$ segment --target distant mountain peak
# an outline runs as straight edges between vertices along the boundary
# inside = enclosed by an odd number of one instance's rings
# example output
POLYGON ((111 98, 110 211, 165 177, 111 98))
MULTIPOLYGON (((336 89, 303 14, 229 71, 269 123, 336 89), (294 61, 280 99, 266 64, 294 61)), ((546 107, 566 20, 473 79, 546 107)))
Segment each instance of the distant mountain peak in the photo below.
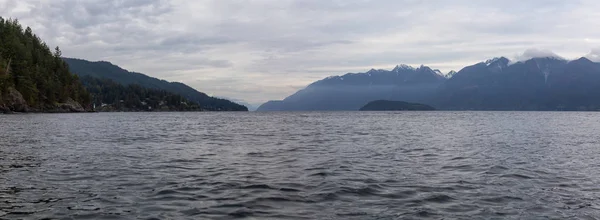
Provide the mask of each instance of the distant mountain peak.
POLYGON ((484 62, 483 62, 487 67, 490 71, 495 72, 499 72, 503 71, 503 69, 507 68, 510 62, 510 60, 504 57, 495 57, 497 58, 490 59, 484 62))
POLYGON ((417 69, 409 65, 403 64, 399 64, 401 65, 398 65, 391 71, 395 72, 399 72, 401 70, 415 70, 417 69))
POLYGON ((420 66, 420 67, 416 69, 416 71, 422 74, 429 74, 437 76, 439 78, 445 78, 444 74, 438 69, 431 69, 430 67, 423 65, 420 66))
POLYGON ((488 66, 493 63, 497 61, 499 58, 494 58, 492 59, 488 59, 487 61, 483 62, 488 66))
POLYGON ((366 73, 370 74, 374 73, 385 72, 385 70, 381 69, 375 69, 373 68, 371 69, 367 72, 366 73))
POLYGON ((593 63, 593 61, 585 57, 582 57, 576 60, 570 61, 573 62, 588 62, 593 63))
POLYGON ((457 72, 453 70, 452 70, 445 75, 446 78, 450 78, 454 76, 457 72))
POLYGON ((431 72, 435 73, 435 71, 429 67, 424 65, 421 65, 415 70, 423 72, 425 71, 426 72, 431 72))
POLYGON ((560 56, 553 52, 548 50, 532 49, 528 49, 522 54, 517 56, 514 62, 511 62, 511 64, 519 63, 523 63, 527 61, 532 60, 546 59, 551 60, 566 61, 566 59, 560 56))
POLYGON ((496 58, 488 59, 487 61, 483 62, 488 66, 492 65, 496 63, 503 64, 505 65, 509 63, 510 61, 510 60, 504 57, 494 57, 496 58))

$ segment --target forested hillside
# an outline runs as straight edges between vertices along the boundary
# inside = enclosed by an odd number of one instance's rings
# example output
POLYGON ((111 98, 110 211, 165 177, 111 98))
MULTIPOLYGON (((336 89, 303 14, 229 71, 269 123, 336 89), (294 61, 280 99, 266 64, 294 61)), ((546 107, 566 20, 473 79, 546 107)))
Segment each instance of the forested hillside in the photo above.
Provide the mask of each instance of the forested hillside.
POLYGON ((146 88, 136 84, 132 84, 125 86, 108 79, 100 79, 89 76, 85 76, 81 78, 83 84, 92 95, 92 102, 95 106, 97 111, 199 111, 204 110, 197 104, 186 99, 179 95, 162 90, 152 89, 146 88))
POLYGON ((71 74, 67 65, 61 58, 61 51, 57 46, 53 53, 46 44, 28 27, 24 29, 16 19, 5 19, 0 16, 0 111, 35 112, 57 111, 62 112, 83 111, 82 106, 88 107, 90 103, 90 95, 84 88, 76 75, 71 74))
POLYGON ((131 72, 109 62, 103 61, 93 62, 81 59, 65 58, 64 59, 69 65, 70 70, 81 77, 88 76, 109 79, 124 86, 136 84, 146 88, 152 89, 163 90, 171 93, 180 95, 188 100, 199 104, 203 110, 212 111, 246 111, 249 109, 242 105, 220 98, 212 97, 185 84, 177 82, 171 82, 148 76, 144 74, 135 72, 131 72))

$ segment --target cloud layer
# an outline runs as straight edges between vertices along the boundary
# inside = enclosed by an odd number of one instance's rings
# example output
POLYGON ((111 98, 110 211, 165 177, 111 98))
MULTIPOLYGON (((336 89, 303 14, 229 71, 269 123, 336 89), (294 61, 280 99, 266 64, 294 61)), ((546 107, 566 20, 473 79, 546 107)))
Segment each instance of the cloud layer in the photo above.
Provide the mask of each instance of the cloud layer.
POLYGON ((533 58, 542 58, 547 57, 561 59, 566 59, 549 50, 533 48, 532 48, 527 50, 521 54, 518 54, 515 58, 510 61, 513 62, 520 62, 529 60, 533 58))
POLYGON ((60 45, 65 56, 94 60, 107 60, 130 70, 173 81, 181 81, 209 94, 246 100, 251 103, 258 103, 271 99, 280 99, 316 80, 331 75, 362 71, 372 68, 389 68, 402 63, 414 65, 426 64, 444 71, 455 69, 497 56, 518 57, 533 53, 553 51, 569 60, 588 53, 588 58, 600 61, 600 50, 588 51, 600 45, 600 10, 600 0, 531 0, 527 1, 507 0, 503 1, 435 0, 212 0, 0 0, 0 16, 17 18, 25 25, 30 26, 51 46, 60 45), (530 48, 544 48, 539 51, 520 52, 530 48))

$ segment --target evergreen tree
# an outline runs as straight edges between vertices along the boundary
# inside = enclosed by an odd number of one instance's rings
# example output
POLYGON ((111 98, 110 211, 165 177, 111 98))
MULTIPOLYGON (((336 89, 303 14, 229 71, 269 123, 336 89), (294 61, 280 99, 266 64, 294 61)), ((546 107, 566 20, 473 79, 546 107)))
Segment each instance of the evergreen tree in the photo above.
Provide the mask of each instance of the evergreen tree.
POLYGON ((19 23, 17 19, 5 19, 0 16, 0 93, 12 87, 21 93, 29 106, 42 111, 55 109, 57 103, 66 101, 72 99, 84 106, 88 106, 91 100, 89 94, 80 83, 78 77, 71 73, 67 65, 61 58, 62 54, 59 47, 56 47, 53 54, 46 44, 37 36, 33 33, 32 29, 28 27, 24 29, 19 23))

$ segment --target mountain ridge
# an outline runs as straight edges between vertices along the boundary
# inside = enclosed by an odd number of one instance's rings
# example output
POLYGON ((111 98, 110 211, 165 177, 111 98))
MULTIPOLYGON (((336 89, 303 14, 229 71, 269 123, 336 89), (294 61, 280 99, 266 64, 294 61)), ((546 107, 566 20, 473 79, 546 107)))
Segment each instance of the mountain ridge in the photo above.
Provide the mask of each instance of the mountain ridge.
POLYGON ((456 110, 585 110, 600 109, 600 101, 594 101, 596 96, 600 99, 600 65, 584 57, 573 60, 567 60, 554 55, 546 57, 535 57, 514 62, 505 57, 497 57, 465 67, 458 72, 452 71, 445 74, 423 65, 417 68, 401 64, 390 70, 372 69, 363 73, 350 73, 325 78, 312 83, 307 87, 280 101, 270 101, 259 107, 258 111, 334 110, 358 110, 357 104, 375 100, 384 100, 414 102, 432 105, 439 109, 456 110), (388 86, 388 88, 377 91, 371 88, 378 86, 388 86), (338 89, 333 92, 327 90, 338 89), (355 95, 355 99, 349 98, 355 95))
POLYGON ((180 95, 186 99, 199 104, 203 109, 211 111, 248 111, 247 107, 228 100, 209 96, 181 82, 171 82, 153 77, 140 73, 127 70, 120 67, 107 61, 91 61, 75 58, 62 58, 68 64, 71 71, 81 77, 88 76, 101 79, 109 79, 125 86, 135 84, 151 89, 163 90, 180 95))
POLYGON ((322 79, 312 83, 306 87, 287 97, 283 100, 273 102, 269 102, 260 106, 256 111, 309 111, 332 110, 357 110, 369 102, 377 99, 381 99, 393 101, 400 101, 419 102, 431 95, 432 90, 448 79, 434 70, 427 66, 422 65, 417 68, 406 65, 399 65, 392 70, 372 69, 363 73, 347 73, 343 75, 333 76, 322 79), (389 94, 384 96, 380 94, 389 94))

